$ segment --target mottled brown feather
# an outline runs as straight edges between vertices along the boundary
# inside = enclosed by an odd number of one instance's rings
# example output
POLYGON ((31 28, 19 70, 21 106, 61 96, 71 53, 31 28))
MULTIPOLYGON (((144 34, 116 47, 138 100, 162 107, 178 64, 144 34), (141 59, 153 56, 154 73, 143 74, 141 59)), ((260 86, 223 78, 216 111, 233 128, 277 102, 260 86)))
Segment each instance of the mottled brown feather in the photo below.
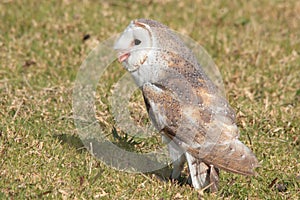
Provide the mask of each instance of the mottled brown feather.
MULTIPOLYGON (((209 113, 209 104, 213 104, 215 102, 211 101, 203 108, 197 105, 188 105, 178 99, 174 93, 160 85, 148 85, 143 88, 144 98, 149 112, 151 109, 151 105, 155 105, 157 108, 155 113, 149 113, 150 117, 158 126, 161 131, 171 139, 173 139, 178 145, 183 147, 195 157, 200 159, 207 164, 212 165, 225 170, 244 175, 254 175, 253 169, 258 166, 258 161, 251 151, 242 143, 237 140, 238 131, 231 115, 224 115, 224 119, 228 119, 225 124, 222 125, 223 130, 217 140, 210 146, 208 145, 208 153, 203 146, 205 146, 206 137, 214 133, 207 132, 204 124, 209 127, 215 123, 224 123, 221 121, 212 121, 212 114, 209 113), (192 110, 190 116, 187 116, 182 113, 188 110, 192 110), (166 118, 162 125, 161 122, 157 121, 158 118, 166 118), (201 148, 192 147, 198 144, 202 144, 201 148), (193 119, 196 123, 192 123, 189 118, 193 119), (152 88, 162 88, 160 91, 152 88), (181 131, 177 130, 181 126, 181 131), (155 118, 153 115, 160 116, 155 118), (205 152, 205 156, 201 155, 205 152), (233 152, 232 149, 236 149, 233 152)), ((233 110, 228 106, 229 113, 233 110)))

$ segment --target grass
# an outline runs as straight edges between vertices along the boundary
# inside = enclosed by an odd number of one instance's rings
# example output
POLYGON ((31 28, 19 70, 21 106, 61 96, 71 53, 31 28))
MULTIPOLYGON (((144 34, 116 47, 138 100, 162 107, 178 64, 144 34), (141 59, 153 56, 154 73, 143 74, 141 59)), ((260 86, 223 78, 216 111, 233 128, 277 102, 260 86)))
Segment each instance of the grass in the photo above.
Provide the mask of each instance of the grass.
MULTIPOLYGON (((7 199, 188 199, 195 199, 200 195, 191 186, 161 181, 153 174, 135 174, 118 171, 107 166, 83 149, 72 118, 72 94, 74 82, 81 63, 96 44, 123 30, 131 19, 143 17, 155 19, 164 23, 174 29, 191 37, 205 47, 219 67, 222 74, 229 102, 236 111, 242 140, 254 151, 263 166, 257 170, 260 176, 252 178, 221 172, 220 191, 215 194, 203 193, 202 198, 210 199, 298 199, 300 195, 300 166, 299 162, 300 142, 300 25, 299 20, 300 4, 297 0, 286 1, 252 1, 247 3, 243 1, 183 1, 113 1, 109 2, 83 1, 24 1, 2 0, 0 4, 0 173, 0 199, 7 199), (83 37, 88 34, 90 38, 84 41, 83 37)), ((108 98, 112 85, 124 71, 119 65, 104 75, 106 82, 98 86, 97 117, 110 131, 114 125, 108 104, 108 98)), ((144 111, 140 99, 138 99, 133 109, 144 111)))

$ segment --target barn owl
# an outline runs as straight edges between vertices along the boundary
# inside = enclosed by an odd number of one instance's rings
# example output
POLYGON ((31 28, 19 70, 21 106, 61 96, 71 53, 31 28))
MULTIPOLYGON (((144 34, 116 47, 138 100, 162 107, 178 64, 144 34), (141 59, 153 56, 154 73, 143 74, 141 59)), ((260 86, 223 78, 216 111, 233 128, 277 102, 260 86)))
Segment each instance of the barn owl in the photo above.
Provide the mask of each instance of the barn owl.
POLYGON ((255 175, 254 168, 258 167, 258 161, 253 153, 239 139, 239 131, 236 124, 236 116, 225 97, 221 94, 218 88, 208 77, 203 70, 192 52, 177 35, 166 26, 156 21, 148 19, 138 19, 131 22, 113 45, 118 54, 118 60, 132 76, 142 92, 149 116, 156 129, 161 133, 164 142, 168 144, 169 153, 173 161, 172 179, 178 179, 187 160, 192 184, 197 190, 208 186, 213 192, 218 190, 219 169, 244 175, 255 175))

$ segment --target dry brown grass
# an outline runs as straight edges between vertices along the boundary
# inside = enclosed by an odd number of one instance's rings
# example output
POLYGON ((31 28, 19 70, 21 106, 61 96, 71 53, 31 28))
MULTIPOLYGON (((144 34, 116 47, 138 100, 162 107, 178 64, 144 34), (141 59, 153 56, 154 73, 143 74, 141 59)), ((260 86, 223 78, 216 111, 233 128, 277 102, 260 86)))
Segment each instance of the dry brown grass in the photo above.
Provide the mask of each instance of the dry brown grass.
MULTIPOLYGON (((242 140, 254 151, 263 166, 258 170, 259 176, 255 178, 243 177, 222 172, 220 190, 217 194, 203 193, 205 199, 297 199, 300 195, 299 187, 300 117, 300 14, 300 2, 295 0, 286 2, 282 1, 253 1, 249 2, 235 1, 182 1, 117 1, 97 3, 93 1, 11 1, 0 2, 0 158, 0 198, 15 199, 36 199, 41 198, 66 199, 196 199, 198 195, 197 191, 187 185, 181 186, 175 183, 161 181, 153 175, 131 174, 114 170, 97 160, 82 148, 72 118, 72 89, 76 74, 84 58, 99 41, 103 41, 112 34, 122 31, 131 19, 145 17, 156 19, 185 34, 189 35, 205 47, 219 67, 223 77, 228 97, 233 108, 237 111, 242 140), (87 41, 82 40, 87 33, 91 36, 87 41)), ((106 85, 99 85, 98 96, 99 116, 110 131, 114 124, 107 105, 110 87, 124 71, 120 66, 106 74, 106 85)))

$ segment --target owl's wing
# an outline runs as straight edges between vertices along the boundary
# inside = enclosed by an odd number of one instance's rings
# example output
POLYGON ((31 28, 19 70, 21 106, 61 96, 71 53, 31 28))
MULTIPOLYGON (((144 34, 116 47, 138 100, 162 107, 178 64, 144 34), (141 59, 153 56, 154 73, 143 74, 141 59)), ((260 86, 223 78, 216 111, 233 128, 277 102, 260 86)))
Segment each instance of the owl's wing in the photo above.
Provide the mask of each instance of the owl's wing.
POLYGON ((225 90, 221 74, 218 68, 211 57, 208 53, 199 43, 195 41, 191 38, 186 36, 187 35, 182 35, 175 33, 184 43, 192 52, 195 57, 196 61, 199 65, 197 66, 205 71, 205 73, 217 87, 219 91, 217 92, 223 96, 225 96, 225 90))
MULTIPOLYGON (((181 90, 180 95, 174 91, 174 88, 168 87, 168 81, 166 80, 159 83, 147 83, 143 85, 142 89, 145 102, 150 117, 156 128, 196 158, 200 159, 207 164, 213 165, 219 168, 236 173, 247 175, 252 175, 256 172, 252 171, 258 165, 258 161, 251 151, 242 143, 238 139, 238 130, 234 122, 235 118, 234 113, 224 98, 219 96, 208 93, 203 90, 200 95, 196 88, 185 93, 181 90), (202 103, 196 102, 201 100, 202 103), (192 97, 195 100, 191 101, 192 97)), ((184 81, 174 85, 184 85, 184 81)), ((173 79, 175 82, 180 80, 173 79)))

